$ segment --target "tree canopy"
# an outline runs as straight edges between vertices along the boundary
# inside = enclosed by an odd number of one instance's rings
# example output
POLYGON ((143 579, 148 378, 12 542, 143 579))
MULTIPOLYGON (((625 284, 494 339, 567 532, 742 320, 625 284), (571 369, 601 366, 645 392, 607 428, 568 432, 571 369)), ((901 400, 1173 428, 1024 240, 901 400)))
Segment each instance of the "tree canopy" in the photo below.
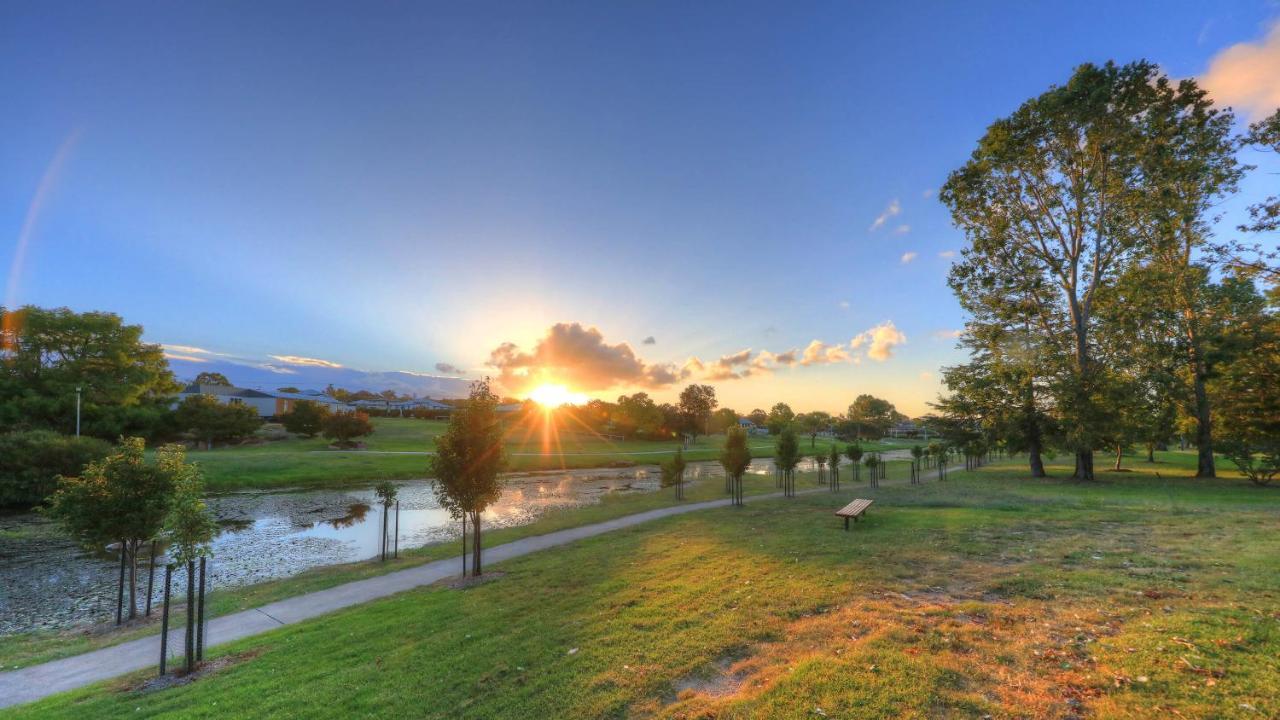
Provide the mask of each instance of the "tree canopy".
POLYGON ((69 434, 75 430, 77 387, 81 392, 82 433, 110 440, 126 434, 152 436, 162 431, 169 400, 180 388, 171 373, 160 346, 142 342, 143 327, 125 324, 118 315, 100 312, 77 313, 66 308, 49 309, 27 306, 15 310, 0 308, 0 414, 0 430, 48 429, 69 434))

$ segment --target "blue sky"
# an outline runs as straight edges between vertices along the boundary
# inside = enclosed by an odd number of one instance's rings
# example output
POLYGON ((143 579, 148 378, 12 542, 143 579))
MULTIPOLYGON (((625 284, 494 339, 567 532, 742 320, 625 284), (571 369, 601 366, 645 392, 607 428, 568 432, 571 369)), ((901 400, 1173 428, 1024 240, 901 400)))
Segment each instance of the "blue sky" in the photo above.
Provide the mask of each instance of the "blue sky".
MULTIPOLYGON (((1200 75, 1232 44, 1266 43, 1280 6, 1255 1, 1116 3, 463 3, 9 3, 0 8, 0 167, 0 268, 9 268, 4 302, 114 311, 145 327, 147 339, 236 360, 286 369, 308 357, 361 370, 432 372, 442 362, 482 375, 492 350, 509 341, 530 355, 556 322, 596 327, 609 351, 626 342, 646 365, 705 363, 748 348, 772 352, 843 343, 849 356, 715 383, 724 401, 742 411, 784 399, 801 409, 842 410, 859 392, 874 392, 917 414, 938 391, 938 367, 962 359, 946 335, 964 320, 945 282, 948 252, 963 244, 932 192, 964 160, 987 125, 1087 61, 1152 59, 1176 76, 1200 75), (848 343, 887 322, 904 338, 878 360, 848 343)), ((1230 213, 1261 192, 1264 179, 1252 178, 1230 213)), ((1280 87, 1280 72, 1262 52, 1263 77, 1280 87)), ((658 397, 672 396, 677 383, 653 388, 658 397)), ((612 397, 621 385, 591 390, 612 397)))

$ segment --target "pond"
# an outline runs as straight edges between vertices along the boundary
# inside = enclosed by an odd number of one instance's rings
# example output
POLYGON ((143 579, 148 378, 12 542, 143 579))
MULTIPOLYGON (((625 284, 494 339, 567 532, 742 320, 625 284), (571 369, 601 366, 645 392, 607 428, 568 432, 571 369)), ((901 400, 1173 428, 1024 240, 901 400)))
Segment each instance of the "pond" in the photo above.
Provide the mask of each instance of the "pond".
MULTIPOLYGON (((368 559, 378 555, 382 515, 371 486, 337 490, 246 492, 209 497, 209 504, 222 528, 214 543, 209 577, 213 588, 245 585, 293 575, 310 568, 368 559)), ((64 628, 113 616, 119 556, 84 551, 62 535, 54 525, 35 513, 0 515, 0 635, 37 629, 64 628)), ((529 524, 549 510, 593 503, 610 494, 657 491, 660 476, 654 466, 617 469, 595 469, 508 475, 501 499, 483 514, 487 529, 529 524)), ((400 482, 399 547, 406 549, 459 538, 460 526, 436 503, 429 479, 400 482)), ((723 475, 717 463, 690 462, 686 477, 691 482, 723 475)), ((750 473, 773 473, 770 460, 754 460, 750 473)), ((153 596, 159 601, 162 583, 157 581, 153 596)), ((138 592, 146 592, 145 569, 138 592)), ((394 529, 394 512, 388 524, 394 529)))

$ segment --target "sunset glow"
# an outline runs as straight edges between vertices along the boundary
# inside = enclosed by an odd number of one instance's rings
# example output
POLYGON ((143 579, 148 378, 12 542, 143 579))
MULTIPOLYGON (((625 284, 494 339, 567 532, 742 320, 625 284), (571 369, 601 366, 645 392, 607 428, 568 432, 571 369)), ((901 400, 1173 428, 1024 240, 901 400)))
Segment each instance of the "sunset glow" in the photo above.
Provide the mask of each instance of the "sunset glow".
POLYGON ((562 385, 554 384, 545 384, 536 388, 529 393, 528 397, 549 410, 565 405, 581 405, 589 400, 585 394, 572 392, 562 385))

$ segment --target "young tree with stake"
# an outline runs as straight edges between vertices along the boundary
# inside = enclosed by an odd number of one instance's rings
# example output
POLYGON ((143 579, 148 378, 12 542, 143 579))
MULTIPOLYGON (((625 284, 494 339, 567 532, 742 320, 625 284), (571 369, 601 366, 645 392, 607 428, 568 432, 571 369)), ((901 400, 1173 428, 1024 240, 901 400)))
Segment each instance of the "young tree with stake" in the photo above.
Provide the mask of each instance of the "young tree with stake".
POLYGON ((156 537, 160 530, 173 498, 175 481, 172 475, 144 461, 144 441, 140 438, 123 438, 116 452, 101 460, 89 463, 79 477, 60 477, 58 490, 50 498, 46 512, 86 549, 96 552, 113 542, 120 543, 121 573, 116 622, 121 622, 126 568, 128 572, 128 619, 133 620, 138 614, 136 591, 138 551, 140 546, 156 537))
POLYGON ((747 444, 747 437, 745 431, 739 427, 730 427, 727 432, 725 444, 720 456, 720 462, 727 476, 730 480, 734 505, 743 505, 743 490, 742 477, 749 465, 752 457, 747 444))
POLYGON ((502 427, 496 413, 498 397, 490 390, 488 378, 472 383, 469 398, 458 406, 450 417, 448 429, 438 440, 433 465, 435 478, 434 489, 438 502, 456 518, 470 523, 472 534, 472 575, 479 576, 482 570, 481 514, 491 504, 499 499, 502 489, 500 474, 505 465, 502 427))
MULTIPOLYGON (((170 556, 172 561, 187 567, 187 599, 185 649, 185 670, 192 672, 203 655, 204 603, 206 558, 210 556, 210 545, 217 532, 217 524, 203 499, 204 491, 202 478, 198 466, 185 462, 185 449, 177 445, 166 445, 157 451, 157 465, 162 474, 171 479, 174 488, 173 499, 164 521, 165 534, 170 544, 170 556), (199 579, 197 588, 197 562, 199 566, 199 579)), ((166 569, 166 586, 169 582, 170 568, 166 569)), ((168 609, 166 605, 164 612, 167 620, 168 609)))

